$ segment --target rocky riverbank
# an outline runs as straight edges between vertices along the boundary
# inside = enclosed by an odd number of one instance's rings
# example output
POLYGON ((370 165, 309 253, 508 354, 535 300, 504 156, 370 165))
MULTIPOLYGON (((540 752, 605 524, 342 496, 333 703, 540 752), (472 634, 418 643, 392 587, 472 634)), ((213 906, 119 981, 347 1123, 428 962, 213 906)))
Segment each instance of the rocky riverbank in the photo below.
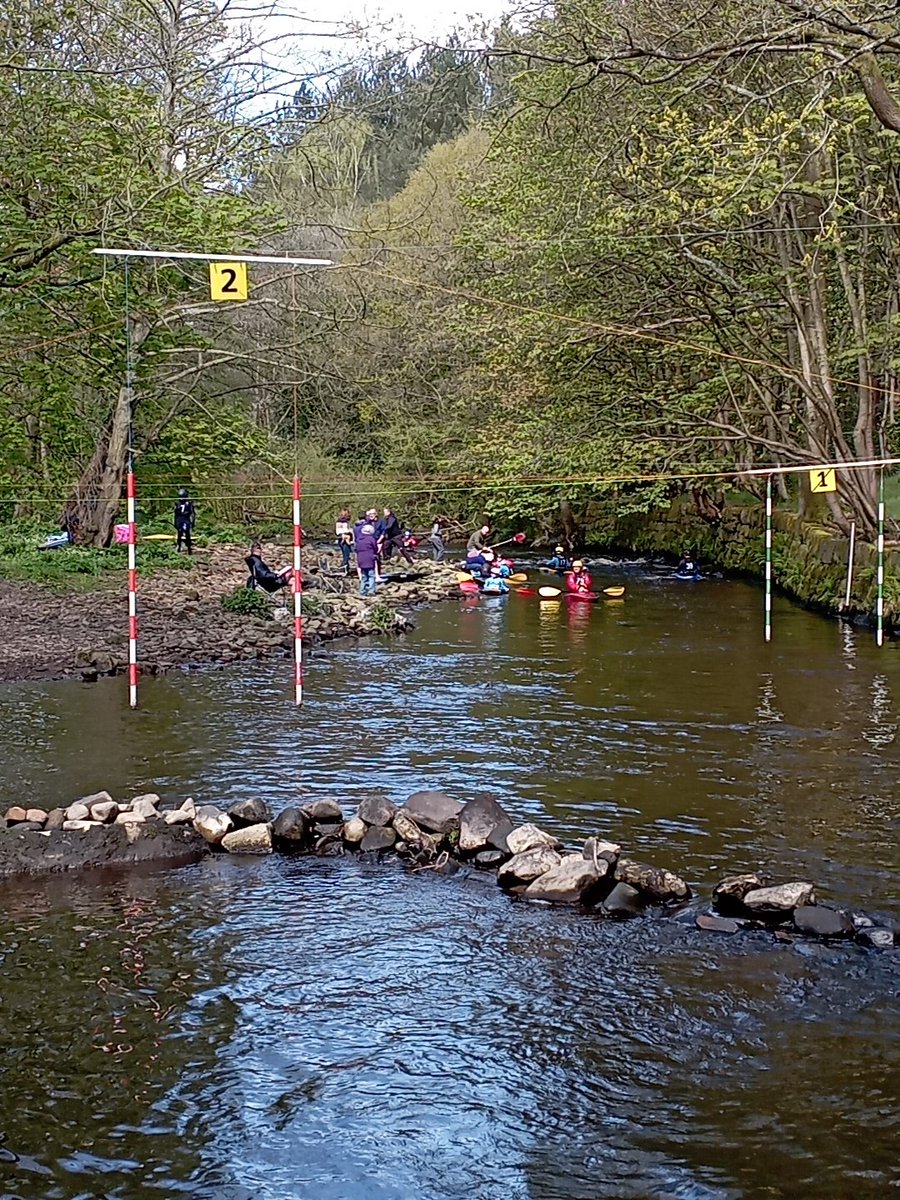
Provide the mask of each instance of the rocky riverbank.
MULTIPOLYGON (((160 674, 174 669, 291 655, 293 649, 293 618, 290 595, 274 601, 266 618, 227 612, 221 600, 246 582, 245 547, 218 545, 196 551, 189 570, 160 570, 139 579, 139 664, 143 674, 160 674)), ((127 607, 124 576, 111 575, 110 582, 90 592, 63 592, 43 586, 0 581, 0 680, 74 677, 88 681, 127 670, 127 607)), ((411 629, 413 609, 459 594, 454 569, 423 559, 402 570, 395 565, 374 601, 357 597, 355 575, 345 578, 338 572, 339 556, 332 551, 313 548, 306 554, 304 644, 310 648, 336 638, 400 632, 411 629)), ((283 547, 263 546, 265 559, 281 566, 289 554, 283 547)))
POLYGON ((654 911, 712 934, 732 935, 747 931, 767 931, 778 940, 855 940, 860 946, 892 952, 898 943, 898 931, 886 921, 864 912, 843 909, 818 899, 814 882, 799 880, 778 883, 751 871, 720 879, 706 902, 695 897, 689 884, 675 872, 628 857, 619 843, 591 835, 578 847, 566 847, 555 836, 530 823, 518 823, 494 798, 480 795, 464 803, 440 791, 422 791, 398 805, 383 795, 369 795, 349 818, 338 800, 321 799, 273 814, 264 800, 248 799, 225 810, 188 799, 177 808, 164 809, 158 795, 150 794, 119 803, 104 791, 50 812, 15 806, 6 811, 0 836, 0 875, 31 874, 100 865, 123 865, 153 859, 181 861, 209 853, 397 856, 413 870, 453 875, 474 871, 491 874, 502 892, 525 901, 574 905, 609 919, 633 919, 654 911))

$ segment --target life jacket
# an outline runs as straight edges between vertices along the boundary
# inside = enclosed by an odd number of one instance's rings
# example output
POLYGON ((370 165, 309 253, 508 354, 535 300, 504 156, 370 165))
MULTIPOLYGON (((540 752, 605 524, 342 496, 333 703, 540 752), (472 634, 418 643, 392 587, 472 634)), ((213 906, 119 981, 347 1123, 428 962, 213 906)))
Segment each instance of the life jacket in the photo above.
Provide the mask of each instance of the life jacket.
POLYGON ((509 592, 509 586, 502 578, 496 577, 492 577, 485 580, 482 589, 484 593, 501 594, 509 592))

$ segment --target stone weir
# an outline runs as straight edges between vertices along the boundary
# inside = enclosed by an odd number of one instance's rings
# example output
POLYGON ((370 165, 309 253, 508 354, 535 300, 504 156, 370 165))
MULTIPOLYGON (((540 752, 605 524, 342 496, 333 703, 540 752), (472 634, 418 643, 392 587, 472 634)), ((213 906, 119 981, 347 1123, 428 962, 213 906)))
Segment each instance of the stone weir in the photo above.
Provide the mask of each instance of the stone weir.
POLYGON ((768 929, 776 939, 854 939, 860 946, 893 951, 898 941, 897 930, 885 920, 818 900, 812 881, 776 882, 755 873, 736 874, 718 882, 708 903, 694 904, 690 886, 675 872, 627 857, 618 843, 590 835, 579 848, 565 848, 557 837, 530 823, 518 824, 492 796, 480 795, 464 803, 440 791, 419 791, 399 806, 382 795, 368 795, 349 819, 338 801, 324 798, 273 815, 266 803, 256 798, 240 802, 225 810, 189 800, 166 811, 155 793, 119 804, 106 792, 90 795, 62 810, 9 808, 0 837, 0 877, 88 867, 122 865, 151 860, 189 861, 208 853, 266 855, 273 852, 329 855, 399 856, 413 870, 454 874, 473 870, 493 874, 501 891, 525 901, 578 906, 612 919, 634 918, 656 908, 711 934, 736 934, 743 930, 768 929))

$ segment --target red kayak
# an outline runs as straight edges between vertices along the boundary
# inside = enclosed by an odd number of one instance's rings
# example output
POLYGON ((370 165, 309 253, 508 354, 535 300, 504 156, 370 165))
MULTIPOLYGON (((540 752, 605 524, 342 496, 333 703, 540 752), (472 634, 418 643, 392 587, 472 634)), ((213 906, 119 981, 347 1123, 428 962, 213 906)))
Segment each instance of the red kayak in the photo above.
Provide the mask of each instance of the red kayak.
POLYGON ((567 592, 563 594, 567 600, 581 602, 593 602, 600 599, 600 594, 595 592, 567 592))

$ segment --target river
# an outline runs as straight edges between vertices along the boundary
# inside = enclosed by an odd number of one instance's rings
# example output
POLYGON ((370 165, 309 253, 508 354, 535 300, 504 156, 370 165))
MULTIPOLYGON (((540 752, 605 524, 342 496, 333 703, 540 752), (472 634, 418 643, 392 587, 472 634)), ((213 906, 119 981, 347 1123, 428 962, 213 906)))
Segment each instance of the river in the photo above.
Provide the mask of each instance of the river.
MULTIPOLYGON (((530 1200, 742 1200, 887 1196, 900 1184, 897 1166, 900 958, 851 946, 785 945, 762 933, 720 938, 657 915, 625 923, 510 901, 484 876, 445 878, 383 862, 273 857, 256 861, 217 857, 188 868, 13 883, 1 888, 0 1198, 24 1200, 530 1200)), ((277 806, 327 795, 351 805, 371 789, 399 799, 422 787, 494 792, 515 813, 573 839, 595 831, 684 876, 705 895, 724 872, 757 868, 819 883, 820 896, 897 916, 899 649, 777 600, 772 645, 763 644, 761 591, 738 581, 681 584, 637 566, 625 571, 628 599, 589 608, 516 597, 449 604, 420 616, 418 631, 399 642, 330 647, 310 662, 303 713, 294 710, 286 662, 144 680, 137 714, 125 707, 123 681, 7 685, 0 689, 1 795, 50 806, 98 789, 224 803, 258 793, 277 806)), ((620 583, 624 570, 611 566, 601 583, 620 583)))

